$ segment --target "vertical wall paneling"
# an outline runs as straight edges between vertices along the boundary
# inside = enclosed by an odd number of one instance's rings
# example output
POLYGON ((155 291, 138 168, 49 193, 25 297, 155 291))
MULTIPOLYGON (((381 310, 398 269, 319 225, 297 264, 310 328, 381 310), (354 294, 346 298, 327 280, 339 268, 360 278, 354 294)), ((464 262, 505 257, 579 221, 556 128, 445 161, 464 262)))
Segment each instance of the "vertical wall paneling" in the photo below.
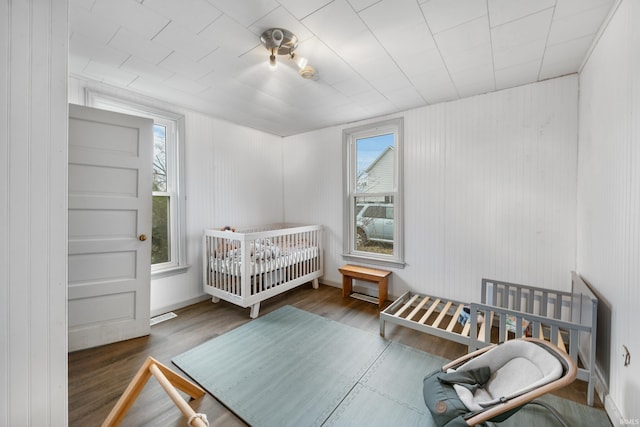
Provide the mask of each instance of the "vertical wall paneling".
MULTIPOLYGON (((9 203, 10 187, 9 174, 10 170, 8 161, 10 153, 9 140, 9 111, 10 107, 9 100, 9 59, 10 51, 7 47, 10 35, 9 1, 2 1, 0 5, 0 39, 2 43, 0 47, 0 173, 2 177, 0 181, 0 235, 7 237, 10 229, 9 218, 9 203)), ((7 344, 9 340, 9 303, 10 299, 9 276, 9 255, 10 251, 7 238, 0 245, 0 310, 0 424, 8 426, 9 412, 9 349, 7 344)))
POLYGON ((324 263, 325 279, 336 282, 341 282, 336 277, 343 253, 342 224, 343 189, 342 172, 342 129, 337 127, 333 127, 285 138, 283 144, 283 167, 284 207, 285 221, 296 223, 311 223, 324 225, 324 263))
POLYGON ((640 354, 640 333, 637 327, 637 306, 640 299, 640 126, 640 31, 637 24, 640 20, 640 4, 636 1, 624 0, 620 5, 592 52, 580 75, 578 196, 577 235, 577 269, 607 301, 611 309, 611 330, 599 331, 607 337, 610 348, 598 347, 597 353, 604 351, 610 352, 610 357, 597 357, 600 363, 605 362, 609 366, 601 366, 609 380, 609 394, 605 400, 605 406, 625 419, 637 422, 640 403, 640 364, 633 362, 633 354, 640 354), (622 358, 624 344, 632 354, 632 363, 625 367, 622 358))
MULTIPOLYGON (((565 290, 570 287, 570 272, 575 266, 575 231, 577 140, 577 77, 573 75, 558 79, 404 112, 405 251, 406 267, 394 270, 390 292, 396 296, 407 289, 466 301, 480 298, 480 278, 487 277, 565 290)), ((325 224, 328 252, 325 261, 325 281, 341 283, 337 268, 342 262, 342 201, 341 136, 342 128, 336 127, 287 138, 284 143, 285 213, 288 220, 313 220, 325 224)))
POLYGON ((187 264, 191 266, 185 273, 152 279, 151 288, 151 315, 157 315, 178 308, 202 298, 202 233, 205 228, 228 225, 238 227, 283 222, 282 149, 282 138, 217 119, 186 109, 177 107, 171 103, 98 83, 70 77, 69 82, 69 103, 85 104, 84 93, 86 88, 141 105, 171 112, 185 116, 184 150, 185 162, 184 178, 186 183, 187 264))
POLYGON ((66 216, 67 90, 68 2, 64 0, 12 2, 4 0, 0 5, 0 139, 0 168, 4 177, 0 185, 0 268, 2 280, 0 306, 0 425, 65 425, 67 420, 66 275, 66 216))

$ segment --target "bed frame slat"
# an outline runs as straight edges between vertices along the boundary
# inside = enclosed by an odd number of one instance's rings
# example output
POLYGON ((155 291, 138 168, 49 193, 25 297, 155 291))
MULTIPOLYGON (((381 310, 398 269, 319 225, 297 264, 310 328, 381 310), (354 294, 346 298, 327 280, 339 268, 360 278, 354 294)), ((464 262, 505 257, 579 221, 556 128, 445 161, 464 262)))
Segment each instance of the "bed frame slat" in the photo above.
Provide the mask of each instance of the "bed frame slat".
POLYGON ((446 329, 448 332, 452 332, 452 331, 463 308, 464 304, 459 304, 453 316, 446 329))
POLYGON ((490 334, 493 323, 494 311, 490 311, 487 313, 485 312, 484 320, 481 325, 478 335, 478 339, 483 342, 490 342, 490 339, 485 339, 487 334, 490 338, 490 334), (487 322, 489 324, 488 331, 486 328, 487 322))
POLYGON ((419 323, 424 325, 426 321, 437 307, 441 301, 438 297, 431 305, 427 311, 418 322, 419 323))
POLYGON ((471 320, 467 321, 462 330, 461 335, 466 336, 468 337, 469 335, 471 324, 471 320))
POLYGON ((438 328, 441 322, 444 318, 452 304, 452 302, 448 300, 443 309, 442 309, 432 325, 434 328, 438 328))
POLYGON ((412 297, 411 297, 409 301, 405 304, 395 313, 393 315, 397 317, 400 317, 404 311, 411 307, 414 302, 418 299, 419 296, 420 295, 416 294, 412 297))
POLYGON ((422 300, 407 317, 407 320, 412 320, 413 318, 422 308, 430 299, 430 297, 428 296, 422 299, 422 300))

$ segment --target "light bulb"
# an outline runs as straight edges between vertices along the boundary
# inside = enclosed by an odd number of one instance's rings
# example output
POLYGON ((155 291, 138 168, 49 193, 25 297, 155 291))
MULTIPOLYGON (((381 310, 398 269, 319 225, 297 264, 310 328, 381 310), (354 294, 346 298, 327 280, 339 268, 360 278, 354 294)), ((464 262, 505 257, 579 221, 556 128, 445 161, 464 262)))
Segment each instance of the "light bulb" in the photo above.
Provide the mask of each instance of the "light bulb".
POLYGON ((298 55, 294 53, 291 53, 291 59, 295 62, 299 69, 300 70, 304 68, 308 63, 308 60, 304 57, 298 55))
POLYGON ((274 51, 272 48, 271 54, 269 58, 269 65, 272 70, 275 70, 277 67, 276 57, 274 53, 274 51))

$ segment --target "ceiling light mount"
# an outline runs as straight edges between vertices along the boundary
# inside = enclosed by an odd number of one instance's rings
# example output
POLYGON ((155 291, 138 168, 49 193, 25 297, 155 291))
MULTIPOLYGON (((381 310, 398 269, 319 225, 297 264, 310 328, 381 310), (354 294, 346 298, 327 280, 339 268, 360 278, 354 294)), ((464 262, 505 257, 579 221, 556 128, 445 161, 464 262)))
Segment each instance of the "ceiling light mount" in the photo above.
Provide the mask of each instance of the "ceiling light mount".
POLYGON ((263 32, 260 38, 263 45, 270 51, 274 52, 278 55, 289 55, 298 47, 298 39, 296 35, 286 29, 272 28, 263 32))
POLYGON ((270 53, 269 64, 272 69, 275 69, 277 65, 276 59, 276 55, 287 55, 297 66, 299 75, 306 79, 316 79, 316 70, 310 65, 308 65, 308 60, 294 52, 298 46, 298 37, 290 31, 282 28, 272 28, 264 31, 260 38, 261 42, 270 53))

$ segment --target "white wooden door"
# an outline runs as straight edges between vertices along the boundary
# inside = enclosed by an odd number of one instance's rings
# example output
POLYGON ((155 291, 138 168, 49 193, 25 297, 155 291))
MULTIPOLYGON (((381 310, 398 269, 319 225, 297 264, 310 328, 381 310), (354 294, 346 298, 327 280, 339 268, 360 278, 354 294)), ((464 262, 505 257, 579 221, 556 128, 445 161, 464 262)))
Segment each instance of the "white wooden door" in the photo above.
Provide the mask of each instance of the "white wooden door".
POLYGON ((149 334, 151 245, 151 209, 152 193, 151 180, 153 133, 153 120, 74 105, 69 105, 69 194, 68 217, 69 240, 68 247, 68 304, 69 352, 149 334))

